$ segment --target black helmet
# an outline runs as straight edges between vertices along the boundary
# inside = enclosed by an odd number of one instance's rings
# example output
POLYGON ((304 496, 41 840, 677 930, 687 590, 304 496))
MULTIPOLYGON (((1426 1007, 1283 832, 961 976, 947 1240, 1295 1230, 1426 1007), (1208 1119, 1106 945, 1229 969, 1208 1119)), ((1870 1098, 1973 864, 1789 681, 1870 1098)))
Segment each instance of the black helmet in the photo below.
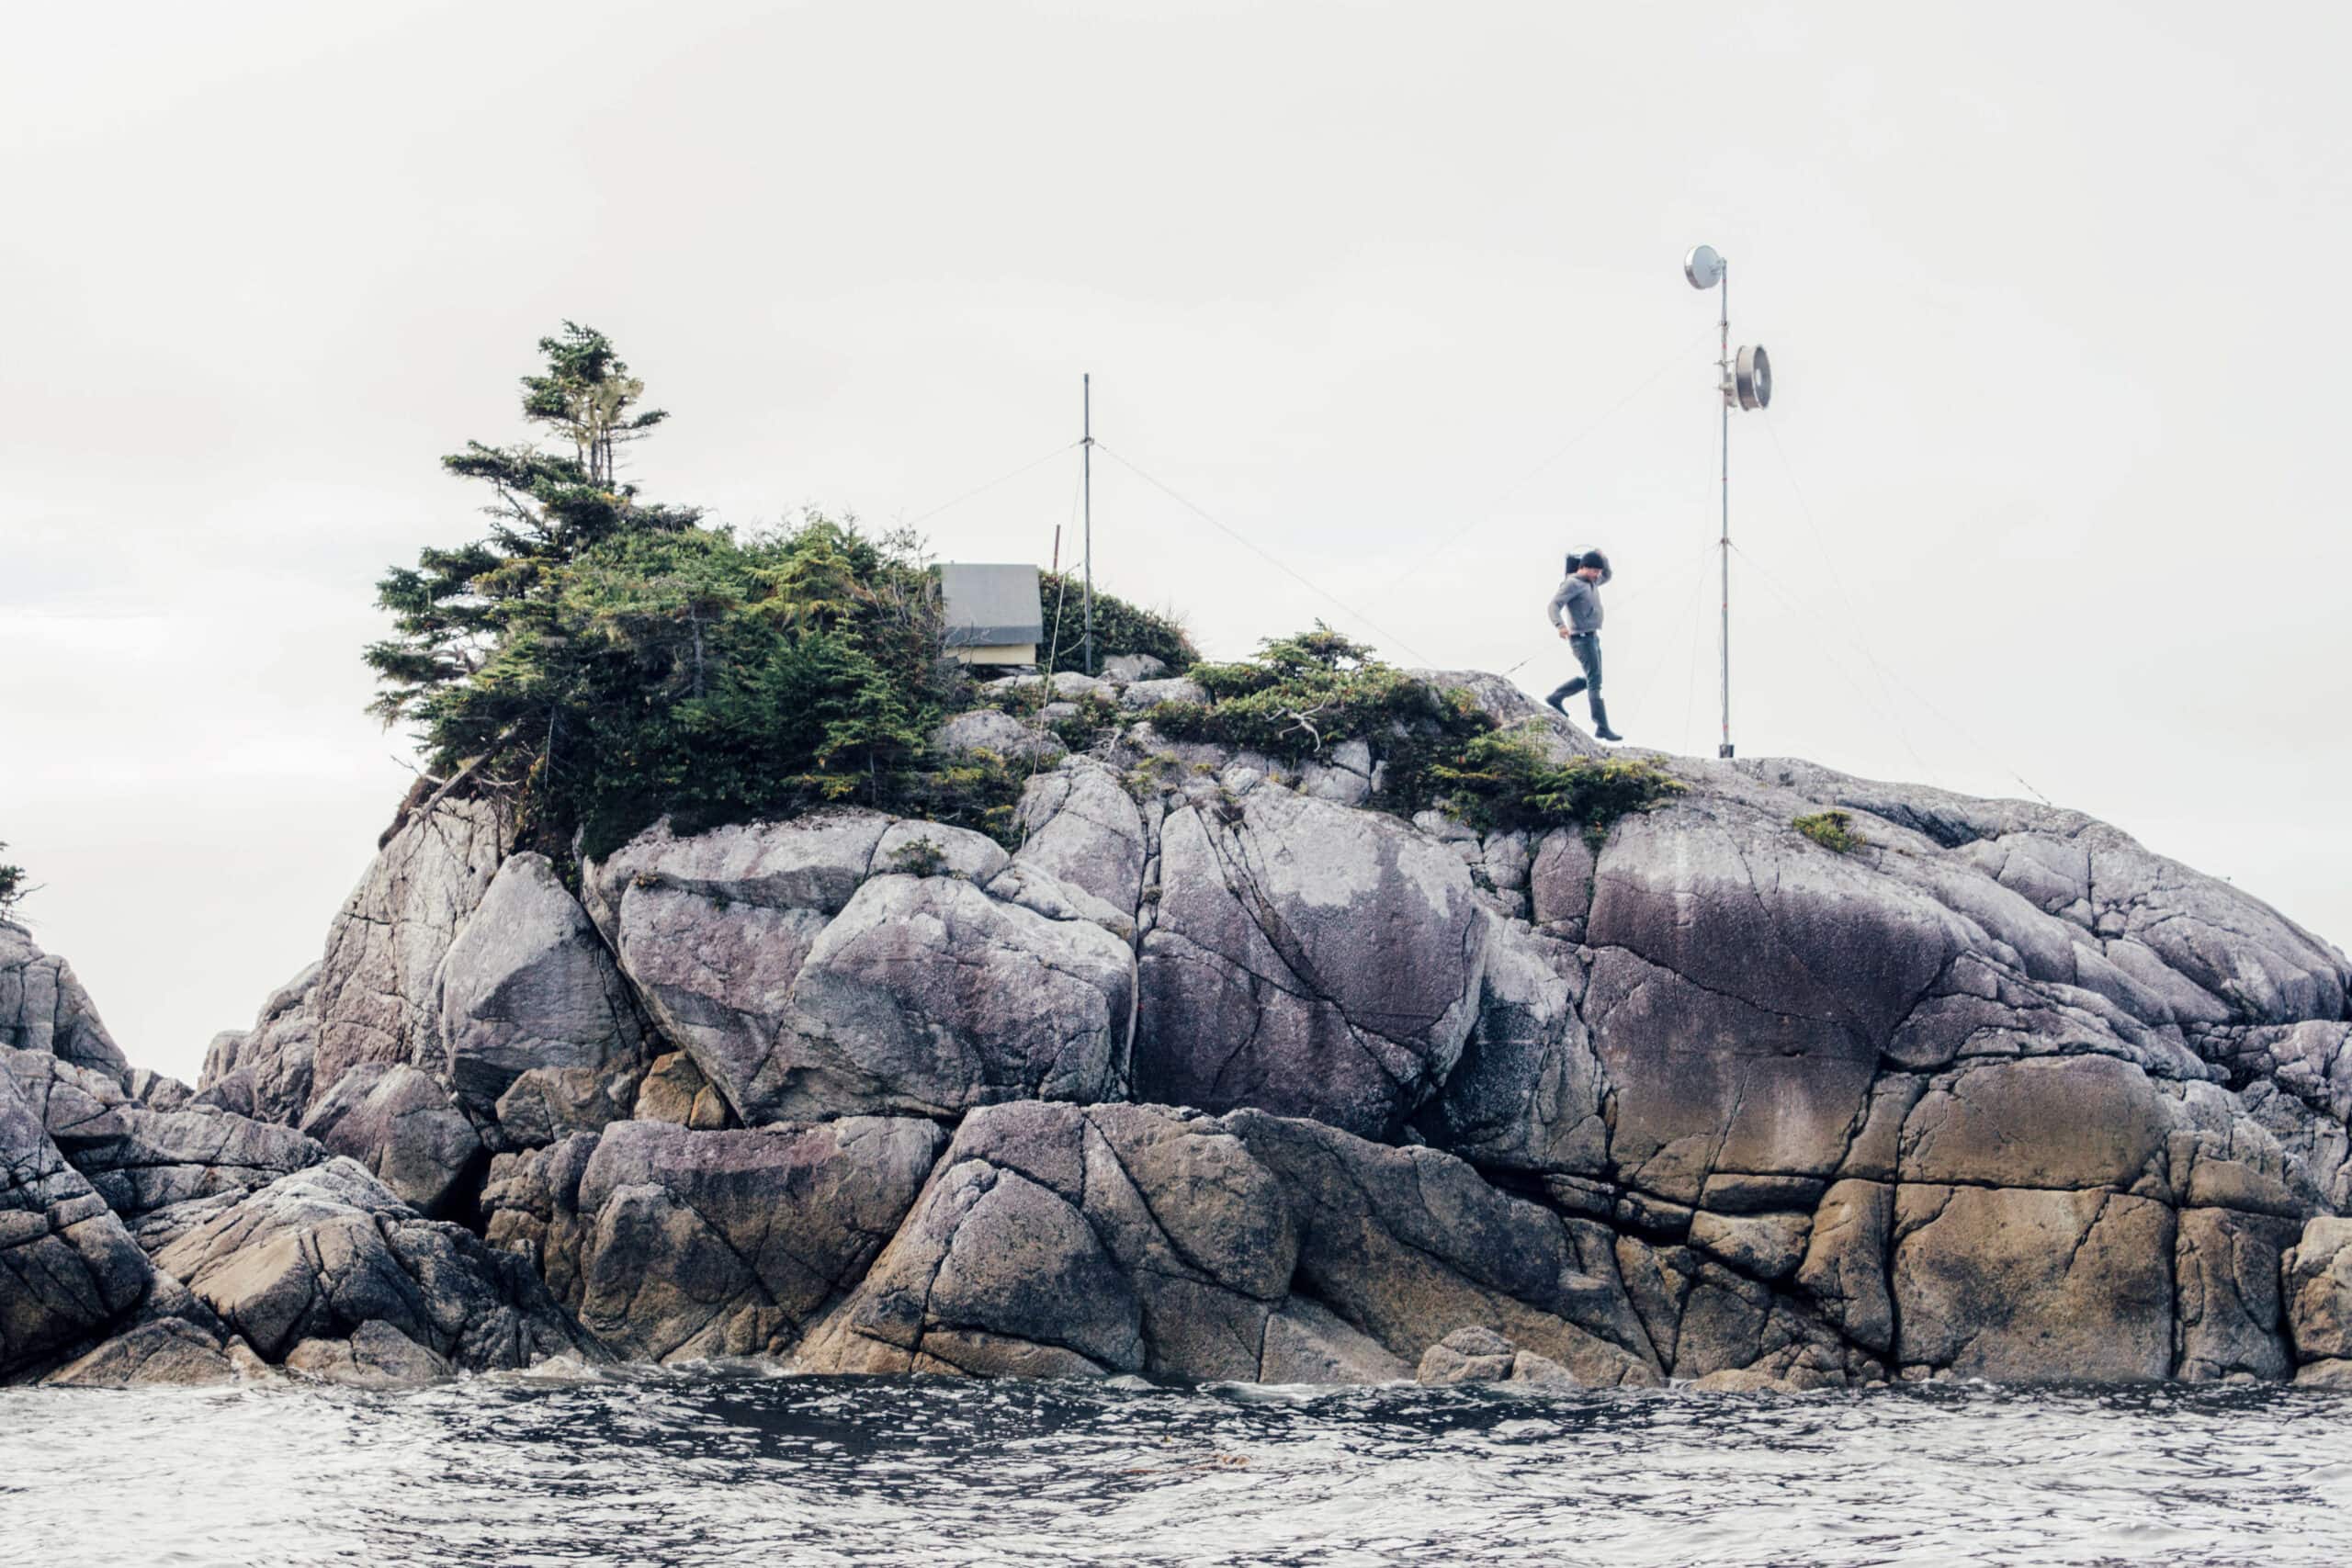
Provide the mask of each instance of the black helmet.
POLYGON ((1607 571, 1609 568, 1608 559, 1602 552, 1595 549, 1584 552, 1581 557, 1572 558, 1570 568, 1571 571, 1579 568, 1587 568, 1607 571))

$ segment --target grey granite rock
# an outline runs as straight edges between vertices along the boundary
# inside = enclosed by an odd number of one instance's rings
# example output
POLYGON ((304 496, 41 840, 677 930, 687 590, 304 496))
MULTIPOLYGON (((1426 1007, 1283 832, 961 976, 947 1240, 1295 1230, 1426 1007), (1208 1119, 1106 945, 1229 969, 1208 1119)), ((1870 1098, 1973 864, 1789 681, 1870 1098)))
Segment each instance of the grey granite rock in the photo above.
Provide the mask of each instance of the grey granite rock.
POLYGON ((315 1101, 300 1130, 331 1154, 355 1159, 404 1202, 439 1217, 469 1199, 469 1181, 488 1160, 483 1142, 447 1090, 428 1075, 404 1064, 365 1063, 353 1068, 326 1094, 315 1101))
POLYGON ((600 1359, 604 1352, 579 1331, 521 1258, 493 1249, 459 1227, 424 1219, 353 1160, 338 1159, 278 1179, 180 1236, 158 1255, 156 1266, 182 1281, 266 1359, 281 1360, 307 1340, 347 1340, 367 1323, 380 1323, 454 1366, 470 1371, 521 1367, 558 1354, 600 1359))
POLYGON ((1320 1119, 1370 1137, 1391 1135, 1452 1072, 1476 1018, 1491 915, 1479 906, 1462 862, 1392 819, 1261 784, 1237 798, 1170 808, 1159 831, 1159 895, 1154 924, 1140 944, 1141 1006, 1134 1062, 1138 1096, 1217 1110, 1244 1105, 1320 1119))
POLYGON ((841 810, 815 813, 788 822, 729 827, 681 838, 661 822, 584 872, 585 903, 637 995, 666 1038, 682 1047, 746 1122, 771 1119, 779 1068, 774 1061, 793 984, 816 938, 868 876, 876 849, 894 820, 878 813, 841 810))
POLYGON ((0 918, 0 1046, 40 1053, 104 1074, 127 1087, 130 1067, 104 1025, 91 999, 63 959, 43 953, 25 927, 0 918))
POLYGON ((1044 1098, 1090 1101, 1113 1097, 1123 1076, 1134 993, 1134 957, 1124 942, 1089 921, 1050 919, 998 900, 960 879, 889 874, 869 880, 813 943, 793 987, 785 1036, 759 1078, 757 1101, 774 1116, 802 1117, 878 1111, 951 1115, 1000 1100, 1044 1098))
POLYGON ((808 1324, 860 1279, 921 1191, 945 1137, 933 1123, 917 1119, 851 1118, 815 1126, 702 1132, 656 1122, 625 1122, 534 1156, 504 1157, 490 1194, 492 1242, 530 1258, 602 1342, 632 1359, 684 1361, 719 1356, 780 1356, 793 1349, 808 1324))
POLYGON ((477 1118, 487 1119, 520 1077, 532 1071, 586 1074, 577 1089, 531 1097, 541 1110, 532 1123, 538 1142, 547 1139, 549 1108, 594 1107, 599 1100, 625 1112, 648 1062, 645 1034, 634 1000, 591 920, 543 855, 520 852, 502 863, 464 929, 451 943, 442 964, 438 1021, 447 1055, 441 1066, 460 1103, 477 1118))
POLYGON ((0 1382, 40 1369, 43 1360, 99 1334, 148 1294, 154 1274, 144 1254, 88 1182, 65 1161, 11 1074, 0 1072, 0 1382))
MULTIPOLYGON (((949 759, 988 754, 1007 761, 1032 761, 1049 765, 1066 753, 1067 748, 1050 730, 1035 728, 1001 710, 984 707, 955 716, 941 725, 930 738, 933 750, 949 759)), ((1083 677, 1062 676, 1061 682, 1078 681, 1083 677)))
POLYGON ((1136 802, 1108 766, 1080 757, 1029 781, 1015 814, 1014 825, 1023 837, 1013 860, 1023 868, 1042 871, 1065 886, 1079 888, 1131 919, 1139 906, 1148 846, 1145 826, 1136 802))
POLYGON ((272 994, 265 1002, 252 1029, 222 1032, 210 1044, 192 1104, 216 1106, 232 1112, 287 1126, 299 1123, 310 1105, 318 1026, 314 1005, 321 965, 314 963, 272 994))
POLYGON ((2299 1363, 2352 1359, 2352 1219, 2324 1215, 2311 1220, 2282 1260, 2282 1287, 2294 1356, 2299 1363))
POLYGON ((391 835, 331 926, 316 985, 306 1010, 315 1021, 311 1102, 313 1106, 356 1066, 406 1065, 437 1070, 447 1055, 440 1032, 439 983, 444 958, 489 888, 512 843, 513 824, 505 808, 490 800, 447 800, 427 813, 411 817, 391 835))

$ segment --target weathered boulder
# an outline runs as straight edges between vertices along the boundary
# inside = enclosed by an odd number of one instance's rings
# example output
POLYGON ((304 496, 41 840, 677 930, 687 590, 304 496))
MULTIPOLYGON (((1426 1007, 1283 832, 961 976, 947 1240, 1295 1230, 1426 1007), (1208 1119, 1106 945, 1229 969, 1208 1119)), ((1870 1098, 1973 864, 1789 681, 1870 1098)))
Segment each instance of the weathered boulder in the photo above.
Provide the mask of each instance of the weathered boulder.
POLYGON ((156 1264, 187 1286, 265 1359, 278 1362, 307 1340, 347 1340, 366 1324, 380 1323, 452 1365, 470 1371, 525 1366, 554 1355, 601 1357, 521 1259, 496 1250, 455 1225, 424 1219, 353 1160, 338 1159, 279 1179, 187 1233, 161 1252, 156 1264))
POLYGON ((1257 1378, 1266 1322, 1286 1295, 1297 1237, 1273 1179, 1215 1121, 1156 1108, 1026 1103, 984 1109, 967 1117, 914 1210, 853 1296, 811 1336, 797 1364, 820 1371, 956 1371, 994 1375, 1098 1376, 1128 1371, 1192 1378, 1257 1378))
POLYGON ((268 1371, 243 1342, 181 1317, 159 1317, 122 1332, 41 1380, 47 1387, 114 1388, 139 1386, 199 1386, 241 1381, 268 1371))
POLYGON ((2204 1382, 2242 1375, 2274 1380, 2290 1376, 2295 1361, 2286 1341, 2286 1321, 2281 1294, 2282 1256, 2295 1245, 2301 1227, 2295 1220, 2219 1208, 2191 1208, 2179 1212, 2175 1268, 2177 1309, 2174 1375, 2185 1381, 2204 1382))
POLYGON ((492 1242, 530 1258, 590 1331, 624 1357, 657 1361, 787 1353, 817 1315, 856 1282, 915 1201, 946 1137, 934 1123, 918 1119, 850 1118, 810 1127, 774 1126, 744 1131, 698 1132, 654 1122, 622 1122, 533 1156, 503 1156, 490 1196, 492 1242))
POLYGON ((1140 949, 1141 1007, 1134 1057, 1137 1095, 1217 1111, 1244 1105, 1316 1118, 1369 1137, 1391 1136, 1449 1076, 1476 1020, 1491 917, 1478 903, 1462 861, 1393 818, 1302 796, 1282 787, 1256 783, 1244 793, 1170 807, 1160 829, 1159 901, 1140 949))
POLYGON ((107 1075, 45 1055, 0 1047, 0 1071, 12 1078, 62 1155, 84 1176, 119 1218, 134 1224, 154 1211, 224 1193, 240 1194, 326 1157, 316 1143, 293 1130, 208 1108, 157 1111, 131 1098, 107 1075))
POLYGON ((11 1074, 0 1072, 0 1382, 12 1379, 100 1331, 146 1296, 154 1275, 145 1256, 88 1182, 65 1161, 11 1074))
POLYGON ((1324 1385, 1373 1384, 1408 1381, 1416 1370, 1379 1343, 1310 1298, 1294 1295, 1267 1319, 1257 1381, 1267 1383, 1324 1385))
POLYGON ((545 1074, 539 1093, 526 1096, 526 1142, 548 1142, 554 1132, 590 1131, 600 1110, 625 1114, 647 1064, 645 1033, 634 1001, 590 919, 542 854, 513 854, 500 866, 470 919, 448 948, 441 971, 438 1021, 447 1051, 445 1071, 459 1102, 478 1118, 491 1119, 503 1098, 526 1073, 545 1074))
POLYGON ((1109 657, 1102 660, 1100 667, 1101 677, 1103 681, 1122 684, 1155 680, 1166 674, 1168 667, 1163 660, 1148 654, 1125 654, 1109 657))
POLYGON ((2296 1381, 2352 1387, 2352 1219, 2324 1215, 2309 1221, 2295 1245, 2284 1254, 2280 1282, 2285 1299, 2285 1316, 2298 1368, 2296 1381))
POLYGON ((1013 859, 1020 866, 1045 872, 1064 886, 1078 888, 1132 922, 1140 902, 1144 871, 1148 856, 1148 835, 1136 801, 1108 767, 1091 759, 1078 758, 1029 781, 1016 811, 1014 823, 1024 838, 1013 859))
MULTIPOLYGON (((932 748, 943 757, 956 758, 985 754, 1006 760, 1050 764, 1064 755, 1068 750, 1051 731, 1031 726, 999 709, 982 708, 956 715, 941 725, 931 737, 932 748)), ((1080 681, 1084 677, 1062 676, 1060 682, 1080 681)))
POLYGON ((407 1064, 365 1063, 350 1070, 312 1108, 301 1124, 301 1133, 333 1155, 354 1158, 404 1202, 436 1217, 467 1200, 471 1181, 486 1165, 488 1153, 470 1122, 437 1081, 407 1064))
POLYGON ((1134 957, 1125 943, 1089 921, 1050 919, 1001 902, 961 879, 887 874, 867 881, 811 946, 792 991, 787 1027, 762 1077, 759 1102, 774 1115, 803 1118, 877 1111, 952 1116, 981 1104, 1028 1098, 1091 1101, 1114 1096, 1123 1077, 1134 993, 1134 957))
POLYGON ((0 1046, 40 1053, 102 1073, 126 1086, 130 1067, 101 1021, 94 1004, 64 960, 43 953, 24 927, 0 918, 0 1046))
POLYGON ((785 1065, 775 1060, 794 981, 819 935, 865 881, 892 818, 871 811, 842 810, 814 813, 786 823, 726 827, 680 839, 660 822, 584 873, 587 907, 639 998, 667 1038, 681 1045, 746 1123, 772 1120, 785 1065))
POLYGON ((126 1084, 130 1098, 151 1110, 169 1111, 186 1108, 193 1098, 194 1090, 179 1079, 144 1068, 133 1068, 126 1084))
POLYGON ((311 1105, 316 1105, 356 1066, 403 1064, 437 1070, 447 1056, 439 1028, 439 983, 443 959, 485 895, 512 843, 514 827, 509 810, 492 799, 447 800, 409 818, 393 832, 333 922, 309 1010, 316 1021, 311 1105))
POLYGON ((424 1348, 380 1318, 359 1323, 346 1337, 305 1338, 288 1352, 282 1364, 288 1370, 324 1382, 366 1389, 402 1388, 446 1380, 455 1375, 455 1369, 447 1359, 424 1348))

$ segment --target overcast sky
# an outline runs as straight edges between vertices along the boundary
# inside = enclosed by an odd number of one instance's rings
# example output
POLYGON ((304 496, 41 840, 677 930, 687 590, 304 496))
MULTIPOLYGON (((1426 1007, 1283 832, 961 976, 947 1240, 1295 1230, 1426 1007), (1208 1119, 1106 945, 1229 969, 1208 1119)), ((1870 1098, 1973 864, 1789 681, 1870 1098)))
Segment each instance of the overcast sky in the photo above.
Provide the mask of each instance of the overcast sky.
POLYGON ((1709 754, 1715 739, 1713 301, 1682 281, 1680 255, 1703 240, 1730 256, 1734 337, 1773 351, 1776 406, 1733 422, 1735 731, 1741 750, 1999 795, 2036 790, 2250 889, 2339 942, 2352 936, 2352 788, 2340 269, 2347 252, 2345 7, 2189 4, 1892 6, 669 4, 39 6, 12 17, 0 90, 0 839, 46 887, 24 907, 44 945, 71 958, 132 1059, 194 1078, 204 1043, 311 958, 408 781, 405 742, 364 716, 374 581, 387 565, 472 536, 476 499, 435 464, 468 438, 509 441, 534 340, 569 316, 608 332, 673 420, 632 457, 645 492, 751 525, 814 506, 921 524, 944 558, 1043 560, 1077 499, 1074 449, 956 506, 942 504, 1077 440, 1080 373, 1093 372, 1102 443, 1316 585, 1311 593, 1105 455, 1095 465, 1095 572, 1109 589, 1179 610, 1207 650, 1229 656, 1322 616, 1407 661, 1504 670, 1540 693, 1567 670, 1542 615, 1566 547, 1608 548, 1611 716, 1633 742, 1709 754))

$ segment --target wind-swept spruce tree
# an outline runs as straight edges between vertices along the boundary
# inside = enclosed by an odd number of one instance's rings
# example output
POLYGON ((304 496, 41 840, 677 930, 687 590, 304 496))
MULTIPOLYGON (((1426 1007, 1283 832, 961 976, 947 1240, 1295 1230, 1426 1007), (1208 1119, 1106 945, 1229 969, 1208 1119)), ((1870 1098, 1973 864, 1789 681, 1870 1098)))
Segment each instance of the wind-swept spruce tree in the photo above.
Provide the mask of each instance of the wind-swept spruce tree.
POLYGON ((422 726, 436 770, 452 772, 489 761, 526 730, 545 722, 541 750, 557 745, 563 715, 538 681, 484 679, 493 658, 528 639, 548 653, 560 645, 548 641, 565 568, 598 544, 627 535, 672 534, 694 525, 695 510, 647 505, 614 473, 618 445, 639 437, 667 417, 664 411, 635 409, 644 391, 602 333, 567 321, 561 333, 539 340, 547 372, 522 378, 524 417, 569 442, 570 457, 531 446, 493 446, 476 442, 441 460, 446 471, 489 485, 494 499, 482 509, 492 521, 487 536, 455 549, 426 547, 415 568, 394 568, 379 584, 379 604, 394 615, 395 634, 365 650, 381 687, 372 710, 390 724, 407 720, 422 726))
POLYGON ((936 585, 911 538, 870 539, 853 525, 819 517, 745 540, 689 508, 650 504, 615 472, 619 450, 667 417, 639 407, 645 389, 600 333, 571 323, 540 344, 545 373, 523 378, 522 414, 555 437, 552 446, 471 445, 443 461, 446 470, 491 488, 488 535, 458 548, 424 548, 415 568, 394 568, 378 585, 394 633, 366 650, 380 685, 375 714, 416 728, 435 792, 495 793, 517 806, 527 840, 561 855, 582 828, 595 854, 666 812, 686 827, 796 810, 824 800, 853 799, 1001 829, 1018 784, 974 768, 929 766, 924 740, 959 678, 942 669, 936 585))

